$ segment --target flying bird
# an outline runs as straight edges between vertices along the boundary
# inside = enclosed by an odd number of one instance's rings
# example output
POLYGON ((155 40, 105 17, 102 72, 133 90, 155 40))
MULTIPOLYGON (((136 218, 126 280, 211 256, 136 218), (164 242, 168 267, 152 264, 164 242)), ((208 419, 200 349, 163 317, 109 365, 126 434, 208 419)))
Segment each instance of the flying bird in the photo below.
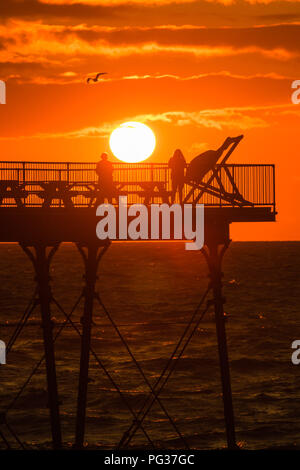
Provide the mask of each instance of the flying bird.
POLYGON ((93 77, 89 77, 87 80, 87 83, 90 83, 90 81, 97 82, 99 81, 100 76, 107 74, 106 72, 100 72, 102 73, 98 73, 93 79, 93 77))

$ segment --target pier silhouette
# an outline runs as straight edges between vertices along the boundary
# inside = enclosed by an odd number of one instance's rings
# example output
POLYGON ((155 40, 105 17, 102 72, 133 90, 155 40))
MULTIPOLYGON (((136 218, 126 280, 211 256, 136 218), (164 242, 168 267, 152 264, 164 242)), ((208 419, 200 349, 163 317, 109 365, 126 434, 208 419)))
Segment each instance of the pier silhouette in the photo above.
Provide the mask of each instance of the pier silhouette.
MULTIPOLYGON (((91 345, 94 302, 99 303, 117 332, 129 355, 149 389, 149 395, 140 410, 136 411, 127 403, 132 419, 127 431, 121 438, 117 448, 123 448, 129 445, 138 429, 144 433, 147 445, 154 446, 143 424, 154 402, 158 403, 186 448, 188 444, 160 398, 160 394, 210 305, 214 306, 223 399, 225 426, 228 448, 237 449, 236 443, 229 363, 225 328, 224 303, 222 288, 222 259, 230 243, 229 226, 235 222, 261 222, 274 221, 276 217, 275 196, 275 165, 226 163, 228 158, 205 170, 199 177, 186 179, 183 189, 183 203, 195 204, 200 203, 205 205, 205 242, 201 251, 207 262, 209 274, 209 284, 189 324, 185 327, 179 342, 167 364, 154 386, 149 381, 96 290, 96 281, 100 263, 112 242, 108 240, 99 240, 96 236, 96 207, 104 196, 95 171, 96 163, 10 162, 0 162, 0 242, 17 242, 32 262, 35 271, 36 289, 33 302, 23 315, 7 346, 8 356, 35 307, 39 306, 42 324, 44 351, 41 361, 45 360, 51 435, 54 449, 63 448, 60 411, 59 386, 57 380, 55 354, 55 342, 64 325, 54 334, 51 310, 54 305, 62 312, 66 320, 81 338, 81 351, 79 369, 76 422, 74 446, 79 449, 83 448, 85 428, 90 354, 94 357, 122 398, 124 397, 91 345), (81 295, 84 302, 82 324, 79 328, 57 302, 51 291, 50 267, 53 257, 63 242, 75 243, 83 259, 85 286, 81 295)), ((172 183, 168 163, 149 163, 131 164, 113 163, 113 188, 112 201, 118 211, 118 196, 123 195, 128 196, 128 204, 142 203, 148 205, 154 203, 171 203, 172 183)), ((0 411, 0 435, 7 446, 11 446, 4 434, 6 428, 20 447, 25 446, 9 424, 8 415, 32 377, 28 378, 8 408, 0 411)), ((238 142, 228 149, 231 154, 238 142)))

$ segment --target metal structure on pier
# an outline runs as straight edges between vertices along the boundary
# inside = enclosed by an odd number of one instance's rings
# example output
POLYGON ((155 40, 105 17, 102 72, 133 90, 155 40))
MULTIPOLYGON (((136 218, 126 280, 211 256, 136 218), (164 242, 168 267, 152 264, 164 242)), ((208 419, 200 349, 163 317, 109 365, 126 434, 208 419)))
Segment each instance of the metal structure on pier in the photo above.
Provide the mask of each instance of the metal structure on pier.
MULTIPOLYGON (((99 190, 94 163, 4 162, 0 162, 0 207, 41 207, 45 208, 63 207, 67 208, 76 207, 92 207, 95 203, 99 190)), ((168 202, 171 191, 170 169, 166 163, 144 163, 136 164, 114 163, 114 168, 115 196, 124 195, 128 196, 128 204, 139 203, 168 202)), ((215 170, 225 190, 231 191, 231 184, 228 174, 233 178, 246 203, 242 206, 266 207, 275 208, 275 194, 274 165, 254 164, 227 164, 217 165, 215 169, 208 171, 204 178, 203 183, 209 182, 215 170)), ((189 203, 197 202, 202 203, 207 207, 217 207, 232 206, 232 201, 224 199, 224 193, 219 189, 214 193, 205 191, 198 200, 201 189, 198 184, 186 183, 183 190, 184 202, 189 203)))
MULTIPOLYGON (((63 447, 59 401, 59 386, 56 373, 55 342, 58 333, 54 334, 50 308, 56 303, 51 290, 50 270, 51 262, 61 242, 74 242, 83 258, 85 286, 83 293, 84 305, 81 329, 72 323, 71 315, 65 314, 66 319, 81 337, 81 353, 79 373, 76 424, 74 446, 82 449, 84 441, 88 383, 89 360, 91 353, 108 376, 108 372, 91 346, 94 302, 100 302, 109 317, 96 290, 97 274, 101 260, 110 245, 110 241, 102 241, 96 238, 96 206, 104 199, 95 175, 95 163, 0 162, 0 242, 17 242, 32 262, 36 281, 35 306, 39 305, 41 315, 46 369, 50 425, 53 447, 58 449, 63 447)), ((154 445, 142 424, 154 402, 158 403, 171 421, 175 431, 187 446, 184 438, 162 403, 159 394, 183 353, 185 348, 210 305, 214 305, 224 408, 225 425, 228 448, 235 449, 236 444, 229 364, 226 338, 222 288, 222 259, 230 243, 229 226, 235 222, 259 222, 274 221, 276 216, 275 199, 275 165, 249 164, 222 164, 210 169, 200 182, 186 182, 183 192, 184 203, 205 203, 205 244, 201 251, 207 262, 210 280, 208 289, 198 307, 193 320, 185 329, 182 338, 169 361, 167 367, 154 385, 150 384, 112 318, 110 319, 127 351, 149 388, 149 396, 140 411, 129 409, 133 419, 126 433, 120 437, 118 448, 128 447, 138 428, 142 430, 149 445, 154 445), (208 293, 212 294, 211 300, 205 305, 208 293)), ((170 171, 167 164, 119 164, 114 164, 114 180, 115 190, 113 201, 117 208, 119 195, 127 195, 129 205, 136 203, 169 203, 171 191, 170 171)), ((0 412, 0 435, 9 448, 9 443, 2 428, 7 428, 22 447, 22 443, 9 424, 7 417, 10 409, 0 412)), ((31 309, 22 318, 8 345, 9 353, 30 315, 31 309)))

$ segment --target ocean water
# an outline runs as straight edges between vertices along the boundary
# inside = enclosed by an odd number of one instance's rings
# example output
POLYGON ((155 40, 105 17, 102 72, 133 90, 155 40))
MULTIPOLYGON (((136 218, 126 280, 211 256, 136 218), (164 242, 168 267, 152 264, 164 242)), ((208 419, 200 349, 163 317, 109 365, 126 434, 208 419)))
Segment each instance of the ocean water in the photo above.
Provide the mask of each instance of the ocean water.
MULTIPOLYGON (((224 286, 226 321, 237 439, 243 448, 252 449, 300 445, 300 367, 291 363, 291 343, 300 337, 300 278, 299 274, 300 242, 240 243, 236 242, 231 245, 224 258, 224 286)), ((114 243, 101 261, 97 289, 107 310, 119 329, 152 386, 166 365, 208 282, 206 265, 201 253, 184 251, 184 243, 114 243)), ((203 449, 222 448, 226 443, 214 319, 213 312, 209 309, 183 354, 160 396, 162 403, 191 448, 203 449)), ((129 427, 133 418, 128 408, 93 356, 90 365, 88 403, 86 425, 86 446, 113 449, 129 427)), ((149 388, 112 326, 108 317, 99 304, 95 303, 92 347, 121 390, 126 401, 137 413, 149 394, 149 388)), ((19 246, 0 245, 0 340, 8 341, 34 292, 35 282, 31 264, 19 246)), ((7 419, 27 447, 50 447, 50 432, 44 364, 42 365, 8 413, 7 419)), ((4 411, 12 401, 43 353, 42 333, 37 305, 7 359, 7 365, 0 366, 0 411, 4 411)), ((73 328, 66 325, 55 343, 64 445, 71 446, 74 439, 80 346, 80 338, 73 328)), ((79 253, 70 243, 61 246, 54 258, 51 269, 53 296, 68 314, 71 310, 83 288, 83 267, 79 253)), ((162 448, 185 448, 182 441, 159 404, 155 403, 144 421, 144 428, 156 446, 162 448)), ((52 311, 56 334, 64 319, 62 313, 53 304, 52 311)), ((148 443, 143 433, 138 430, 130 445, 144 448, 148 443)), ((72 317, 78 329, 83 308, 82 301, 72 317)), ((5 427, 0 428, 9 436, 5 427)))

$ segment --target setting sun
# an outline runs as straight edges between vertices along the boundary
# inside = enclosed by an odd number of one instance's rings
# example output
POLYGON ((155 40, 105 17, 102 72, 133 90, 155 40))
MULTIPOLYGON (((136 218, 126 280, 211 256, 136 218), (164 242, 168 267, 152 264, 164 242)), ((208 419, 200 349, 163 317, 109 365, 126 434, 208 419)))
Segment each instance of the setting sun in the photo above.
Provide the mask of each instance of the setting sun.
POLYGON ((136 122, 127 122, 122 124, 111 133, 110 140, 110 147, 114 155, 120 160, 130 163, 140 162, 148 158, 153 152, 155 148, 156 142, 155 136, 153 132, 149 127, 142 123, 136 122))

